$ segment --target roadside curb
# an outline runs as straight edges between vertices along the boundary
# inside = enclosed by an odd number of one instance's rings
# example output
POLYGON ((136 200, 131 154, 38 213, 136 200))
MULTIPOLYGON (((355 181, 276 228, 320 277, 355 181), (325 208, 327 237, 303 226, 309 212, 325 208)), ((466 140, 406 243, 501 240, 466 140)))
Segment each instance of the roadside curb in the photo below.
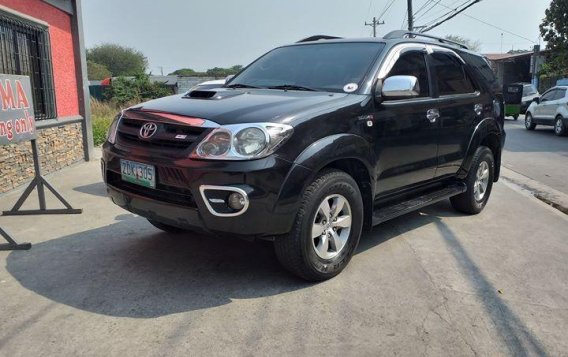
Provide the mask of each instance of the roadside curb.
POLYGON ((527 191, 536 198, 558 210, 568 215, 568 195, 521 174, 503 166, 501 168, 501 178, 505 181, 512 183, 527 191))

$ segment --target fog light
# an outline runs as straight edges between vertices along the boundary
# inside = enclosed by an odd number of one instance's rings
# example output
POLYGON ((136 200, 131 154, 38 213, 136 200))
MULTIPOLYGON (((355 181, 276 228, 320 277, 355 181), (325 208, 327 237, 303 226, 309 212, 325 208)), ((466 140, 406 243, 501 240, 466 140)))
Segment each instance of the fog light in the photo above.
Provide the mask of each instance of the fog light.
POLYGON ((246 203, 245 199, 243 195, 237 192, 234 192, 229 195, 228 199, 228 203, 229 207, 233 209, 238 211, 244 208, 244 207, 246 203))

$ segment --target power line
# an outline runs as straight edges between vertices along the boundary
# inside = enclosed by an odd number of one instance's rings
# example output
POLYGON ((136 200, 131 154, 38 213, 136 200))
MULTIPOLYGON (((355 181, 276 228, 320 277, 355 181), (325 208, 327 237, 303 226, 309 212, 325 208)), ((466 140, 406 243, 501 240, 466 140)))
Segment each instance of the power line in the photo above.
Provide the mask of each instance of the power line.
MULTIPOLYGON (((510 31, 497 26, 480 19, 467 14, 461 14, 463 15, 486 25, 494 28, 512 35, 523 39, 528 41, 534 44, 536 42, 525 37, 517 34, 510 31)), ((449 9, 452 9, 442 3, 438 4, 449 9)))
POLYGON ((434 24, 422 30, 422 32, 427 32, 431 30, 448 21, 472 6, 480 2, 482 0, 473 0, 472 2, 466 5, 466 6, 459 10, 454 10, 453 9, 454 13, 441 20, 434 24))
MULTIPOLYGON (((424 19, 428 13, 437 8, 437 4, 438 6, 442 0, 438 0, 429 7, 421 16, 417 18, 417 20, 424 19)), ((446 10, 442 9, 442 11, 438 11, 433 13, 429 21, 427 22, 432 22, 432 19, 437 18, 435 19, 440 18, 440 14, 444 11, 446 10)), ((452 2, 449 6, 452 7, 457 3, 461 1, 462 0, 457 0, 452 2)))
POLYGON ((383 18, 383 17, 386 13, 392 6, 396 0, 392 0, 388 5, 386 5, 382 12, 378 17, 379 19, 383 18))
MULTIPOLYGON (((428 27, 433 24, 448 16, 467 4, 470 0, 466 0, 455 8, 448 8, 451 10, 444 13, 440 12, 437 12, 439 16, 435 17, 433 17, 424 24, 425 27, 428 27), (440 14, 442 14, 443 15, 439 15, 440 14)), ((460 0, 453 2, 452 5, 460 1, 460 0)), ((437 4, 441 4, 439 0, 437 4)), ((445 11, 447 10, 442 10, 445 11)))
POLYGON ((435 0, 426 0, 420 8, 419 8, 414 14, 415 19, 416 17, 423 9, 427 7, 428 4, 434 1, 435 0))

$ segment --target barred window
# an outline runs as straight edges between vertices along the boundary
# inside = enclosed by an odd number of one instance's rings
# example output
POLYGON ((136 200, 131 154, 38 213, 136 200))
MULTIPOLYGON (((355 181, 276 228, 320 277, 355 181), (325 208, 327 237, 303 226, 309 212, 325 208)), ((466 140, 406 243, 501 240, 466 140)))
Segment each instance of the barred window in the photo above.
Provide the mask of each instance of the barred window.
POLYGON ((30 77, 34 104, 35 120, 56 118, 56 110, 48 28, 44 26, 0 11, 0 73, 6 74, 25 75, 30 77))

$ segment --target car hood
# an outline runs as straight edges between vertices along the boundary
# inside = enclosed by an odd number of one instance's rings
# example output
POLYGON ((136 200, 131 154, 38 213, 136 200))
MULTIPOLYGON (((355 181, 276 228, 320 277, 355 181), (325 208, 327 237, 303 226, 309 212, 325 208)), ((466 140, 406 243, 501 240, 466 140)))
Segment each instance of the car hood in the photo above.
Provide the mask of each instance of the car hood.
POLYGON ((222 125, 243 123, 268 122, 291 123, 296 119, 309 117, 320 113, 360 102, 368 96, 360 95, 339 93, 292 91, 261 89, 242 90, 228 89, 218 89, 213 91, 196 91, 181 95, 176 95, 153 100, 132 107, 128 110, 138 110, 162 112, 204 119, 212 121, 222 125))

